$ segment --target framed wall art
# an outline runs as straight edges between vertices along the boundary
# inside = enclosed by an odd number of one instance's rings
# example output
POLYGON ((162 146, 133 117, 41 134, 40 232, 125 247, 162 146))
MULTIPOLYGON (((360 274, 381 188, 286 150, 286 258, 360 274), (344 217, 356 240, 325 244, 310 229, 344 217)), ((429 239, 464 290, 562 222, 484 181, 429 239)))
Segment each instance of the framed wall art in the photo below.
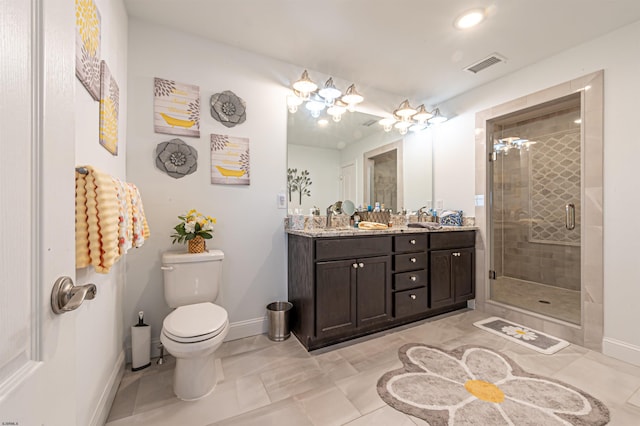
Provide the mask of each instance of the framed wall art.
POLYGON ((249 139, 225 135, 211 134, 211 184, 247 185, 251 184, 250 183, 249 139))
POLYGON ((101 65, 101 82, 100 95, 99 140, 100 144, 112 154, 117 156, 118 150, 118 126, 119 104, 119 89, 117 84, 111 74, 106 62, 102 60, 101 65))
POLYGON ((199 87, 195 85, 186 84, 156 77, 154 80, 154 131, 158 133, 196 137, 200 137, 200 96, 199 87))
POLYGON ((98 10, 93 0, 76 0, 76 75, 93 99, 97 101, 100 99, 100 81, 101 69, 100 56, 101 34, 101 18, 98 10))

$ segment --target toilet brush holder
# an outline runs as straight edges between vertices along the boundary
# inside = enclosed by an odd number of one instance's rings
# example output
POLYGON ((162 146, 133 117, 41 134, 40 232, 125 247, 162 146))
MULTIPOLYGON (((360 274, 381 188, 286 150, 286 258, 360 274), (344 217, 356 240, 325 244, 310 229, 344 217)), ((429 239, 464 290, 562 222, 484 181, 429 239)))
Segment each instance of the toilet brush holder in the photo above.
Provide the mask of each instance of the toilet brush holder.
POLYGON ((150 326, 144 323, 142 310, 138 315, 138 323, 131 327, 132 351, 132 371, 137 371, 148 367, 151 365, 150 358, 150 326))

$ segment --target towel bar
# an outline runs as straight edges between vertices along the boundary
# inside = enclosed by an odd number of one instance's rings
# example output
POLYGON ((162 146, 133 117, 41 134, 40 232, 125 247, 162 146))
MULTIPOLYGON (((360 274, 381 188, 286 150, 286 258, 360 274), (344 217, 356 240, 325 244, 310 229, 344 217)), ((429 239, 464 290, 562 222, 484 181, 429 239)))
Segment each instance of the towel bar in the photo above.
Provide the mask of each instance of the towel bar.
POLYGON ((86 175, 89 173, 87 169, 84 167, 77 167, 76 166, 75 171, 81 174, 86 175))

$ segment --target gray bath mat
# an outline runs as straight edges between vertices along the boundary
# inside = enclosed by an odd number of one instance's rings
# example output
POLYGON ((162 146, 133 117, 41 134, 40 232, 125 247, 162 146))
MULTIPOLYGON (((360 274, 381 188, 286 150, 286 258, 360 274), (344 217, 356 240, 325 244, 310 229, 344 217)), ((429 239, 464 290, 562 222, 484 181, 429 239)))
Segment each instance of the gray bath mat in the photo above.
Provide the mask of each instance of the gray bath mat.
POLYGON ((554 379, 528 373, 507 356, 487 348, 474 346, 461 346, 451 352, 423 344, 411 343, 400 347, 398 355, 403 364, 402 368, 385 373, 377 383, 378 395, 390 406, 400 411, 427 421, 431 426, 508 425, 531 425, 558 426, 563 425, 600 426, 609 423, 609 410, 603 403, 580 389, 554 379))
POLYGON ((554 337, 536 330, 531 329, 498 317, 492 317, 473 323, 476 327, 500 336, 534 350, 546 354, 552 354, 570 345, 567 341, 554 337))

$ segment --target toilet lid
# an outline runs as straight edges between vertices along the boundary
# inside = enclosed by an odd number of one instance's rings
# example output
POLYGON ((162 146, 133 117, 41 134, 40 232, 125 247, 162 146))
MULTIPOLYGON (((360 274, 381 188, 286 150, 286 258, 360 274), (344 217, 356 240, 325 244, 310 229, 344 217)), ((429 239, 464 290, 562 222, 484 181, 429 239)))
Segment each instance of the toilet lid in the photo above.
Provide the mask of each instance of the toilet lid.
POLYGON ((220 333, 227 324, 228 320, 228 316, 225 309, 212 303, 207 302, 179 307, 167 316, 163 322, 163 332, 174 341, 188 343, 203 341, 214 337, 220 333))

